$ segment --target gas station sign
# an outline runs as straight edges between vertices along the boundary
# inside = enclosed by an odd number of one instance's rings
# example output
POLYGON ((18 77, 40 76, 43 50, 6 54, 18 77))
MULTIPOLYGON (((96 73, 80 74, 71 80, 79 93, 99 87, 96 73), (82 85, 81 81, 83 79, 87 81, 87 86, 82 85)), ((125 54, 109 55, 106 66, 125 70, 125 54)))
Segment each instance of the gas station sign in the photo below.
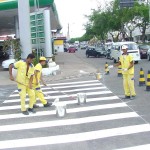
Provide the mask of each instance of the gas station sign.
POLYGON ((30 16, 31 34, 31 36, 32 44, 45 43, 45 39, 44 26, 44 17, 43 12, 38 12, 36 13, 31 13, 30 16))

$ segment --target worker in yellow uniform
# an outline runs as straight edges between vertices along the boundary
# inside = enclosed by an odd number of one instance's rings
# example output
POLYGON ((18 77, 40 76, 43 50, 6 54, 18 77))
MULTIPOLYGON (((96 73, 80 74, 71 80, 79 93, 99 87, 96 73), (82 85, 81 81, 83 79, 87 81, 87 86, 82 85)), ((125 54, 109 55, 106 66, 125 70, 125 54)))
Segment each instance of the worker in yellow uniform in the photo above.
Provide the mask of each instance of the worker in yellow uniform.
POLYGON ((125 93, 125 98, 123 99, 127 99, 134 98, 136 96, 134 84, 134 64, 133 57, 126 51, 128 51, 128 47, 127 45, 123 45, 122 48, 123 54, 120 56, 119 63, 114 66, 120 66, 120 64, 122 68, 123 80, 124 91, 125 93))
POLYGON ((43 67, 46 63, 46 58, 44 57, 40 57, 39 62, 35 67, 35 74, 33 80, 33 86, 35 93, 35 99, 33 107, 36 108, 40 107, 36 104, 36 99, 39 98, 44 107, 49 107, 53 104, 52 103, 48 103, 46 99, 45 101, 44 94, 42 92, 40 82, 41 80, 42 84, 46 86, 46 85, 42 77, 42 65, 43 67))
POLYGON ((34 113, 35 113, 34 108, 33 110, 33 106, 35 98, 35 93, 33 89, 32 90, 32 85, 34 73, 34 65, 32 63, 34 58, 35 58, 33 54, 29 54, 27 57, 27 59, 25 61, 21 60, 15 63, 10 65, 9 68, 10 79, 17 82, 18 88, 19 93, 21 101, 21 110, 24 115, 29 115, 29 112, 34 113), (26 97, 26 93, 28 93, 29 99, 29 107, 30 108, 26 109, 25 102, 26 97), (17 75, 16 80, 14 80, 14 78, 12 74, 12 68, 18 69, 17 70, 17 75))

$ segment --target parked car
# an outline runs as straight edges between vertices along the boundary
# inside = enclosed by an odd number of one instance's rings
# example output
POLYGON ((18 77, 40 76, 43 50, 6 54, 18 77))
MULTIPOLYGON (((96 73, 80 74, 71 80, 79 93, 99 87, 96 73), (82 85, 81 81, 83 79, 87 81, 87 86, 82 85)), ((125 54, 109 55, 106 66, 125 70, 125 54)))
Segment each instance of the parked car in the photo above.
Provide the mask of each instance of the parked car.
POLYGON ((69 50, 66 48, 64 48, 64 52, 67 52, 69 50))
POLYGON ((113 43, 114 42, 107 42, 109 43, 105 43, 105 44, 106 58, 108 59, 112 59, 111 55, 111 51, 113 43))
POLYGON ((150 60, 150 47, 147 52, 147 58, 149 62, 150 60))
POLYGON ((8 69, 10 64, 15 63, 15 59, 9 59, 2 62, 2 68, 4 69, 8 69))
POLYGON ((0 59, 8 59, 9 58, 9 54, 8 51, 6 52, 3 51, 3 47, 1 45, 0 47, 0 59))
POLYGON ((76 52, 76 48, 72 46, 68 48, 68 52, 71 53, 75 53, 76 52))
POLYGON ((133 59, 135 63, 139 63, 137 62, 141 60, 140 55, 139 49, 137 44, 134 42, 117 42, 113 44, 112 50, 112 54, 111 54, 113 58, 114 62, 114 63, 118 62, 120 57, 122 54, 122 45, 127 45, 128 47, 128 53, 133 56, 133 59))
POLYGON ((101 55, 101 53, 94 48, 96 47, 90 46, 89 46, 86 51, 86 56, 87 58, 91 56, 98 57, 102 56, 101 55))
POLYGON ((150 46, 148 45, 139 45, 139 47, 141 59, 145 58, 146 59, 147 59, 147 55, 148 57, 147 53, 150 48, 150 46))
POLYGON ((105 46, 99 46, 94 49, 98 52, 99 52, 100 56, 106 56, 106 51, 104 47, 105 46))

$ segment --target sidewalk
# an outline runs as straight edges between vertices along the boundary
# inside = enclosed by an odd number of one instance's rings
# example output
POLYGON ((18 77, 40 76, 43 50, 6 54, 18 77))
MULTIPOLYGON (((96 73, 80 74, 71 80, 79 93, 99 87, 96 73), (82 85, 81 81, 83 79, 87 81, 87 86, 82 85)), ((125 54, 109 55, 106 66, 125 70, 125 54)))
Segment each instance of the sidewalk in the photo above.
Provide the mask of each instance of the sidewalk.
MULTIPOLYGON (((58 53, 58 55, 56 55, 56 64, 60 66, 60 68, 61 74, 58 74, 54 76, 44 76, 44 78, 46 82, 50 82, 52 80, 54 81, 66 79, 79 77, 85 75, 89 75, 91 73, 96 72, 94 68, 88 64, 78 57, 78 55, 73 53, 58 53)), ((17 84, 14 82, 9 80, 9 72, 7 71, 0 70, 0 85, 10 85, 17 84)))
POLYGON ((85 62, 80 58, 79 59, 78 54, 74 53, 73 54, 67 53, 58 53, 55 58, 56 58, 56 64, 60 66, 60 68, 61 74, 57 74, 56 76, 50 76, 44 77, 47 82, 51 81, 51 80, 55 81, 56 80, 60 80, 72 78, 76 78, 84 75, 91 75, 89 74, 97 71, 91 66, 85 62))

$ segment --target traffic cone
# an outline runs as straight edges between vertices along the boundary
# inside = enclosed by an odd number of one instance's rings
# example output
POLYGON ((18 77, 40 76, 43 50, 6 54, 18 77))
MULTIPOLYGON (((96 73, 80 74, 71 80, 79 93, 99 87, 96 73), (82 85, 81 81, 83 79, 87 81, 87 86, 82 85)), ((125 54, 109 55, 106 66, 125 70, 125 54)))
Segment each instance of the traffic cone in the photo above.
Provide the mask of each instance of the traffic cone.
POLYGON ((146 91, 150 91, 150 70, 148 71, 147 80, 146 87, 146 91))
POLYGON ((105 68, 105 75, 108 75, 109 73, 108 63, 106 61, 105 68))
POLYGON ((143 69, 141 67, 140 71, 139 84, 139 86, 145 86, 145 82, 144 73, 143 69))
POLYGON ((122 77, 122 66, 120 64, 118 67, 118 77, 122 77))

